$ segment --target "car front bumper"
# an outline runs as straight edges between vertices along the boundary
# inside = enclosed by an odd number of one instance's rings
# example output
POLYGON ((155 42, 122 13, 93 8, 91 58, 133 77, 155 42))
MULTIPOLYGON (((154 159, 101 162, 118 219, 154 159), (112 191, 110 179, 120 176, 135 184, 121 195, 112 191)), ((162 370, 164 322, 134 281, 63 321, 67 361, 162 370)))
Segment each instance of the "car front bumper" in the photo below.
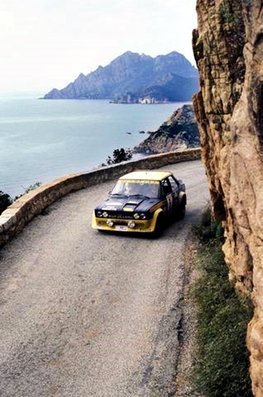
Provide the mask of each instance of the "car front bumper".
POLYGON ((99 218, 94 215, 96 214, 93 214, 92 222, 92 226, 94 229, 101 230, 110 231, 125 232, 129 232, 150 233, 154 232, 156 224, 156 216, 154 215, 152 219, 146 220, 132 220, 135 226, 133 227, 129 227, 128 225, 131 220, 123 220, 111 218, 99 218), (110 221, 114 222, 112 226, 110 226, 106 223, 110 221))

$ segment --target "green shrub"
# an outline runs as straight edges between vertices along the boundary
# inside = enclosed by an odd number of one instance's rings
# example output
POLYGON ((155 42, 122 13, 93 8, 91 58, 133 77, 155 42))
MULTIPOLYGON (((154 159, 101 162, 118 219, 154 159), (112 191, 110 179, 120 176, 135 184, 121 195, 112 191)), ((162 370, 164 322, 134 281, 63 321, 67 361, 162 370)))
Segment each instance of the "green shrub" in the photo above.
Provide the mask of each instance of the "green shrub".
POLYGON ((34 190, 39 187, 40 187, 42 183, 41 182, 37 182, 31 185, 25 189, 25 193, 23 194, 26 194, 33 190, 34 190))
POLYGON ((211 210, 210 205, 207 205, 207 206, 203 213, 201 217, 200 222, 193 227, 195 233, 200 241, 204 243, 205 242, 211 240, 209 239, 217 238, 222 239, 223 237, 223 232, 224 232, 220 222, 214 219, 211 214, 211 210))
POLYGON ((14 199, 15 200, 16 200, 33 190, 34 190, 39 187, 40 187, 42 183, 41 182, 37 182, 31 185, 26 188, 24 188, 24 193, 21 194, 16 196, 14 199))
POLYGON ((1 191, 0 192, 0 214, 10 205, 12 204, 12 198, 7 194, 1 191))
MULTIPOLYGON (((193 288, 191 295, 197 307, 197 315, 198 329, 197 334, 198 354, 193 372, 193 381, 196 391, 207 397, 248 397, 252 396, 249 374, 249 359, 246 344, 246 332, 248 323, 252 315, 252 305, 248 299, 237 295, 228 278, 228 269, 224 260, 221 237, 217 235, 217 228, 212 226, 213 221, 210 216, 210 237, 204 240, 201 232, 198 257, 202 275, 193 288)), ((209 216, 207 211, 198 230, 209 227, 209 216)))
POLYGON ((106 161, 107 165, 110 165, 120 163, 124 161, 130 160, 132 157, 132 152, 130 149, 126 149, 123 148, 119 149, 114 149, 112 157, 110 156, 109 155, 106 161))
POLYGON ((219 10, 221 19, 223 23, 232 24, 236 23, 237 22, 237 18, 232 8, 231 2, 228 1, 230 0, 224 0, 220 5, 219 10))

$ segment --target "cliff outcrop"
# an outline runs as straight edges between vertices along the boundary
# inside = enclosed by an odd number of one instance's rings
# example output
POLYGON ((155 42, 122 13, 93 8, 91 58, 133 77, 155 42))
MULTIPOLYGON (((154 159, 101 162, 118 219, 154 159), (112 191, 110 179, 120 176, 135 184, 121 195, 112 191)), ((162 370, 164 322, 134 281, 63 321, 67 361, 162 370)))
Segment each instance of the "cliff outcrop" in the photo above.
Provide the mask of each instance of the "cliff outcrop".
POLYGON ((149 154, 155 154, 195 147, 199 147, 200 145, 199 133, 197 123, 192 105, 184 105, 173 113, 169 119, 165 122, 155 131, 150 133, 149 137, 137 146, 133 150, 138 153, 149 154))
POLYGON ((215 217, 224 222, 225 234, 224 252, 230 271, 230 277, 240 291, 251 296, 255 307, 253 318, 248 327, 247 342, 250 353, 253 394, 257 397, 263 397, 263 115, 263 0, 197 0, 198 28, 193 34, 193 47, 200 75, 201 92, 194 97, 194 106, 201 133, 202 156, 206 166, 215 217))

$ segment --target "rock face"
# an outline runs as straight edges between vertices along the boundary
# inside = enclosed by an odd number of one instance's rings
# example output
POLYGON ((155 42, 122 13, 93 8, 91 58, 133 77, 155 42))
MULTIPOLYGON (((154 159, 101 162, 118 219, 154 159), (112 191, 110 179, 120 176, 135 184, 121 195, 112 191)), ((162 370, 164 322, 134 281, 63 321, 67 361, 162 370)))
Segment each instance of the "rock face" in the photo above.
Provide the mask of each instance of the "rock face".
POLYGON ((251 374, 253 393, 256 397, 263 397, 263 115, 263 5, 262 0, 197 0, 198 30, 193 32, 193 47, 200 75, 201 92, 194 97, 194 106, 201 133, 202 157, 206 165, 215 216, 224 222, 226 240, 224 246, 224 252, 230 271, 230 277, 237 289, 252 297, 255 308, 253 318, 248 327, 247 343, 251 354, 251 374))
POLYGON ((165 55, 161 55, 154 58, 143 54, 142 55, 128 51, 114 60, 108 65, 104 67, 99 67, 88 75, 80 74, 76 80, 61 90, 54 89, 44 96, 44 99, 109 99, 116 100, 121 97, 127 98, 128 102, 135 102, 142 97, 152 97, 158 100, 179 101, 185 101, 190 100, 193 94, 198 91, 198 72, 182 54, 175 52, 165 55))
POLYGON ((182 149, 200 146, 199 132, 192 105, 184 105, 184 106, 176 110, 168 120, 160 126, 160 128, 156 131, 151 133, 147 139, 146 139, 133 150, 138 153, 151 154, 162 153, 182 149))

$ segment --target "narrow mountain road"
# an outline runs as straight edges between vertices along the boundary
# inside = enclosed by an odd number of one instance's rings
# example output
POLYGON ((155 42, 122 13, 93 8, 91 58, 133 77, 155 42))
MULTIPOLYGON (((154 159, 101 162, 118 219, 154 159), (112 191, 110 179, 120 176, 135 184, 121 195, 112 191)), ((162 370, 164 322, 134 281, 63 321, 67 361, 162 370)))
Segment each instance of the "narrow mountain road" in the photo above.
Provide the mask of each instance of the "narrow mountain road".
POLYGON ((207 183, 203 167, 198 160, 166 167, 186 183, 188 205, 185 219, 170 226, 159 240, 148 239, 142 236, 113 235, 101 234, 90 228, 93 207, 103 199, 114 183, 106 183, 69 195, 47 209, 45 213, 32 221, 17 238, 8 244, 0 253, 0 397, 70 397, 140 397, 165 396, 172 395, 179 349, 182 293, 184 280, 184 251, 191 226, 198 218, 208 199, 207 183))

